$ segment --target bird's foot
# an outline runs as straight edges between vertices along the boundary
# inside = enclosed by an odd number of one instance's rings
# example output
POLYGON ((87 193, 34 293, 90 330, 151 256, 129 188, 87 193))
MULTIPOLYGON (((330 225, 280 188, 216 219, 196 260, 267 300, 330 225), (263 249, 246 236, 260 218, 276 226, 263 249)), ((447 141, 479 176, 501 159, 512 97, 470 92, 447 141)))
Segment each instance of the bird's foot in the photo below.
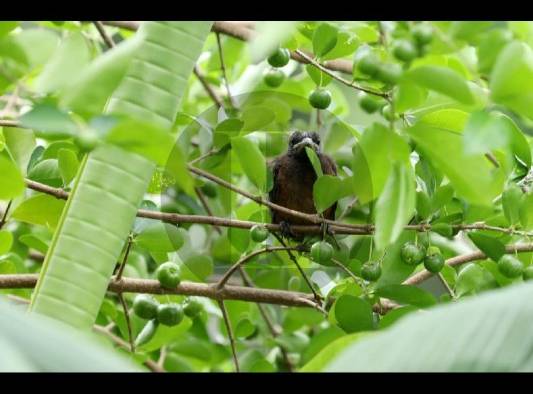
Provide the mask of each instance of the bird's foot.
POLYGON ((334 231, 329 224, 325 222, 321 222, 321 226, 320 224, 322 237, 325 240, 327 235, 329 235, 335 245, 337 249, 341 249, 335 237, 335 233, 334 231))
POLYGON ((280 227, 280 233, 283 238, 291 238, 295 237, 295 235, 290 226, 290 223, 286 221, 282 221, 279 223, 280 227))

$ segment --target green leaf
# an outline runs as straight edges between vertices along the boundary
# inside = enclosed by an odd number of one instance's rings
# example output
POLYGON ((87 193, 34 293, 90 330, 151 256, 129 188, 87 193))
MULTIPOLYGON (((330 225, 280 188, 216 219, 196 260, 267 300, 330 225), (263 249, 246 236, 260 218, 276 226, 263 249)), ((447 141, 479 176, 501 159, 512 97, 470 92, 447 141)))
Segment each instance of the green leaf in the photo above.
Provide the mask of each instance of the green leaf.
POLYGON ((395 97, 395 110, 400 113, 402 113, 410 109, 413 109, 423 104, 427 98, 428 94, 427 90, 410 81, 401 81, 398 85, 398 91, 395 97))
POLYGON ((342 179, 338 177, 329 175, 323 175, 317 179, 313 186, 313 196, 315 205, 318 212, 321 213, 332 206, 338 200, 351 194, 351 179, 349 178, 342 179))
POLYGON ((0 154, 0 174, 2 174, 0 177, 0 200, 9 200, 22 195, 25 189, 25 185, 24 180, 19 170, 13 162, 0 154))
POLYGON ((464 132, 464 149, 466 154, 483 154, 499 148, 506 147, 509 145, 508 134, 501 131, 505 126, 505 121, 499 121, 503 118, 496 117, 495 115, 482 111, 478 111, 472 113, 466 125, 464 132))
POLYGON ((192 323, 191 319, 185 317, 181 323, 176 326, 170 327, 161 324, 158 326, 154 336, 146 343, 140 346, 139 345, 139 350, 149 352, 162 348, 161 347, 172 343, 172 341, 180 337, 191 327, 192 323))
POLYGON ((237 135, 242 129, 245 123, 241 120, 236 118, 229 118, 224 120, 218 124, 217 125, 215 129, 215 133, 220 133, 232 135, 237 135))
POLYGON ((266 190, 267 182, 267 168, 264 156, 256 144, 244 137, 235 137, 231 139, 231 145, 237 156, 244 172, 248 178, 259 190, 264 191, 266 190))
POLYGON ((167 223, 154 223, 151 225, 146 227, 135 239, 136 243, 141 247, 151 252, 160 253, 168 253, 180 249, 183 245, 184 241, 177 227, 167 223))
POLYGON ((60 173, 63 180, 64 185, 68 185, 75 177, 77 173, 80 164, 77 157, 76 153, 69 149, 60 149, 58 152, 58 164, 60 173))
POLYGON ((432 306, 436 304, 436 300, 434 296, 427 291, 417 287, 408 285, 393 284, 377 288, 375 294, 381 297, 390 299, 402 304, 412 305, 423 308, 432 306))
POLYGON ((420 66, 405 73, 405 78, 427 89, 432 90, 450 97, 464 104, 470 105, 474 103, 474 98, 467 83, 460 74, 446 67, 430 66, 420 66))
POLYGON ((510 225, 514 225, 520 222, 520 209, 521 201, 524 195, 520 187, 515 184, 511 184, 502 194, 502 205, 504 213, 510 225))
POLYGON ((88 46, 83 35, 79 32, 73 32, 63 41, 38 77, 36 83, 36 90, 40 93, 49 93, 65 87, 70 81, 78 76, 80 72, 90 61, 90 55, 88 46))
POLYGON ((235 328, 235 336, 238 338, 243 339, 248 337, 254 333, 256 329, 255 325, 252 322, 249 318, 245 317, 238 322, 235 328))
POLYGON ((416 306, 409 305, 391 310, 384 316, 381 319, 379 323, 379 328, 382 329, 388 328, 404 317, 412 312, 419 310, 416 306))
POLYGON ((48 139, 58 139, 67 138, 73 136, 78 130, 76 123, 72 120, 68 114, 50 105, 45 104, 35 106, 31 111, 23 115, 20 119, 22 126, 34 130, 37 137, 48 139))
POLYGON ((12 233, 6 230, 0 230, 0 255, 7 254, 5 253, 9 252, 12 246, 13 242, 13 237, 12 233))
POLYGON ((491 96, 494 102, 504 105, 521 115, 533 119, 533 108, 531 105, 533 98, 533 52, 527 44, 517 41, 513 41, 507 45, 500 53, 493 68, 490 78, 490 84, 491 96))
POLYGON ((302 357, 302 363, 306 363, 313 358, 325 347, 332 342, 341 337, 345 336, 345 332, 337 326, 333 325, 329 327, 320 331, 316 334, 312 336, 310 341, 303 352, 302 357))
POLYGON ((62 187, 62 181, 61 174, 59 169, 58 160, 54 159, 47 159, 39 162, 30 170, 28 174, 28 178, 34 181, 46 184, 53 187, 62 187))
POLYGON ((317 178, 319 178, 323 176, 323 172, 321 163, 319 158, 314 150, 308 147, 305 147, 306 154, 310 161, 316 174, 317 178))
POLYGON ((24 29, 19 33, 13 36, 14 41, 22 48, 31 66, 39 66, 45 63, 54 53, 60 42, 60 37, 56 33, 46 29, 38 28, 31 28, 29 29, 24 29))
POLYGON ((350 55, 355 52, 359 45, 359 41, 355 35, 351 33, 344 31, 339 31, 337 37, 337 41, 335 47, 330 51, 326 55, 322 56, 322 60, 328 60, 340 58, 350 55))
POLYGON ((491 206, 493 199, 501 193, 504 181, 502 171, 495 170, 492 164, 482 155, 466 155, 463 151, 463 142, 462 135, 458 133, 450 133, 447 129, 424 122, 419 123, 407 130, 408 134, 417 142, 417 147, 434 166, 448 177, 458 194, 474 204, 486 206, 491 206))
POLYGON ((376 229, 374 238, 377 250, 382 250, 390 244, 395 242, 402 232, 405 225, 408 224, 414 213, 416 201, 416 185, 412 168, 399 164, 394 166, 393 170, 378 200, 375 208, 376 216, 376 229))
POLYGON ((373 315, 372 308, 369 303, 357 297, 349 295, 344 295, 337 299, 334 306, 335 317, 340 327, 348 333, 369 330, 373 329, 373 315))
POLYGON ((186 157, 181 148, 179 144, 173 144, 172 150, 169 156, 166 157, 167 161, 165 165, 165 169, 167 173, 171 176, 178 186, 179 186, 190 196, 196 197, 194 189, 194 180, 189 172, 187 166, 186 157))
POLYGON ((296 29, 297 22, 291 21, 260 21, 255 23, 255 29, 256 33, 249 45, 249 50, 252 62, 256 62, 265 58, 269 55, 279 46, 285 41, 292 36, 296 29))
POLYGON ((520 209, 520 221, 523 227, 528 230, 532 227, 533 223, 533 193, 527 193, 523 198, 521 202, 520 209))
POLYGON ((533 311, 530 300, 533 295, 533 286, 526 283, 493 291, 456 303, 449 303, 422 314, 412 314, 387 330, 373 335, 345 348, 328 366, 326 370, 332 372, 408 372, 495 372, 528 371, 533 370, 533 356, 530 351, 533 344, 533 334, 530 328, 533 311))
POLYGON ((498 240, 494 237, 489 236, 476 232, 469 232, 468 235, 469 237, 476 246, 480 250, 495 262, 497 262, 505 253, 505 245, 498 240))
POLYGON ((194 255, 185 260, 182 266, 183 273, 184 279, 190 279, 194 281, 198 281, 203 282, 213 273, 213 262, 210 256, 204 255, 194 255))
POLYGON ((4 128, 3 131, 6 145, 8 150, 17 164, 22 174, 25 175, 28 164, 36 143, 34 134, 31 130, 16 128, 4 128))
POLYGON ((477 264, 469 263, 462 268, 457 277, 455 287, 456 295, 460 297, 467 294, 475 294, 487 288, 492 278, 491 275, 477 264))
POLYGON ((355 193, 358 197, 361 204, 364 204, 373 200, 380 195, 389 177, 394 162, 408 162, 410 153, 409 145, 398 135, 379 123, 375 123, 364 132, 362 137, 353 149, 354 153, 352 165, 353 177, 353 186, 355 193))
POLYGON ((336 46, 337 42, 338 33, 338 29, 332 25, 328 23, 321 23, 314 31, 312 40, 313 46, 313 51, 316 56, 320 58, 325 55, 329 52, 336 46))
POLYGON ((244 124, 241 131, 246 132, 259 131, 265 129, 269 125, 275 120, 276 116, 273 110, 266 106, 262 105, 252 105, 254 106, 249 106, 244 109, 241 118, 244 124))
POLYGON ((318 68, 311 64, 307 64, 305 68, 307 73, 315 83, 317 86, 321 86, 322 87, 326 86, 331 82, 332 78, 332 77, 318 69, 318 68))
POLYGON ((43 238, 36 234, 29 233, 20 236, 19 241, 30 248, 34 249, 44 254, 46 254, 46 253, 48 249, 48 244, 43 238))
POLYGON ((333 341, 323 349, 311 360, 298 371, 301 372, 321 372, 327 365, 332 360, 345 349, 348 345, 352 344, 365 337, 370 333, 367 332, 360 332, 354 334, 346 335, 333 341))
POLYGON ((512 39, 512 31, 505 29, 494 29, 487 32, 480 41, 477 47, 478 64, 478 68, 481 73, 490 73, 499 55, 503 49, 512 39))
POLYGON ((0 23, 0 38, 4 37, 17 27, 19 25, 18 21, 2 21, 2 23, 0 23))
POLYGON ((13 211, 12 216, 13 219, 32 224, 41 225, 54 229, 56 227, 62 212, 65 205, 65 201, 46 194, 37 194, 25 200, 13 211))

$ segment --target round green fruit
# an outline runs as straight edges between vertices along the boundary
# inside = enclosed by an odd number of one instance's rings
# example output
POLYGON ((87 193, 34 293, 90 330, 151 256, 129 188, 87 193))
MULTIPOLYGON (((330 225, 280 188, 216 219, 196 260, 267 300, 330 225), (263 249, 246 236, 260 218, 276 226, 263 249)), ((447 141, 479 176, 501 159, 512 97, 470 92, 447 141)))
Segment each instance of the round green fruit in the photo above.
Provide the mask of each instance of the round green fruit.
POLYGON ((403 262, 409 265, 418 265, 424 259, 425 255, 425 248, 412 242, 407 242, 402 246, 401 251, 401 258, 403 262))
POLYGON ((156 317, 159 304, 152 296, 145 294, 140 294, 135 297, 133 304, 133 309, 135 314, 139 317, 143 319, 152 319, 156 317))
POLYGON ((533 265, 530 265, 525 268, 524 269, 522 275, 524 280, 532 280, 533 278, 533 265))
POLYGON ((285 74, 281 70, 277 69, 270 69, 264 74, 263 79, 266 85, 270 87, 276 88, 282 84, 285 78, 285 74))
POLYGON ((81 133, 75 136, 74 140, 75 144, 79 147, 82 152, 89 152, 95 149, 99 144, 100 140, 97 134, 94 131, 86 130, 81 133))
POLYGON ((310 250, 311 256, 314 261, 318 263, 326 263, 330 261, 333 255, 334 251, 332 246, 328 242, 324 241, 319 241, 312 245, 310 250))
POLYGON ((498 268, 501 274, 508 278, 515 278, 523 274, 524 266, 520 260, 515 257, 511 255, 504 255, 499 259, 498 264, 498 268))
POLYGON ((376 281, 381 275, 381 267, 379 263, 377 262, 369 262, 371 261, 364 263, 361 268, 361 274, 362 278, 368 281, 376 281))
POLYGON ((172 262, 167 262, 162 264, 157 268, 156 273, 157 278, 161 286, 167 288, 175 288, 181 281, 181 272, 180 267, 176 264, 172 262))
POLYGON ((186 316, 193 318, 195 317, 202 311, 203 307, 202 303, 195 297, 189 297, 185 303, 183 310, 186 316))
POLYGON ((435 247, 430 247, 427 254, 424 259, 424 265, 425 269, 432 273, 437 273, 441 271, 444 266, 445 262, 444 258, 441 253, 439 249, 435 247))
POLYGON ((268 238, 269 232, 267 228, 261 225, 254 225, 250 230, 250 235, 253 241, 257 243, 263 242, 264 241, 268 238))
POLYGON ((157 309, 157 321, 162 324, 168 326, 174 326, 180 323, 183 319, 184 313, 182 308, 180 305, 173 303, 165 304, 160 305, 157 309))
POLYGON ((206 182, 201 188, 202 192, 208 197, 210 198, 214 198, 217 197, 218 193, 216 187, 213 183, 209 182, 206 182))
POLYGON ((290 51, 286 48, 279 48, 269 56, 267 60, 269 64, 273 67, 283 67, 288 64, 288 63, 290 59, 290 51))
POLYGON ((410 62, 418 56, 418 52, 416 47, 411 41, 405 40, 399 40, 394 44, 393 51, 393 55, 399 60, 405 62, 410 62))
POLYGON ((431 42, 433 38, 433 30, 431 26, 424 24, 419 24, 414 27, 412 31, 413 37, 417 43, 418 45, 422 46, 427 44, 431 42))
POLYGON ((383 107, 381 113, 386 120, 391 121, 395 119, 395 115, 393 111, 391 106, 388 104, 384 106, 383 107))
POLYGON ((325 89, 316 89, 311 93, 309 97, 309 101, 312 107, 319 109, 324 109, 328 108, 331 103, 331 95, 329 91, 325 89))
POLYGON ((390 84, 392 85, 397 83, 401 77, 403 73, 402 67, 396 63, 391 63, 387 64, 384 64, 379 67, 377 72, 374 78, 386 84, 390 84))
POLYGON ((377 74, 378 70, 380 66, 380 62, 378 58, 374 55, 370 54, 367 54, 358 61, 357 65, 357 69, 362 73, 371 77, 377 74))
POLYGON ((364 94, 360 99, 359 104, 362 109, 366 112, 370 114, 374 113, 382 107, 382 102, 374 98, 367 94, 364 94))

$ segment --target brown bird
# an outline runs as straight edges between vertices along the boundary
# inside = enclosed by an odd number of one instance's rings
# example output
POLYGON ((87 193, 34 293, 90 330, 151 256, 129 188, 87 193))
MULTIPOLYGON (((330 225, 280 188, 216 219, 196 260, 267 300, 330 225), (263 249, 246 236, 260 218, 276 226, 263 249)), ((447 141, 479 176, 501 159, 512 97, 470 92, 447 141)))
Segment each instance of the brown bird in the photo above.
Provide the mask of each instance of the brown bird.
MULTIPOLYGON (((315 132, 306 132, 294 131, 289 138, 288 151, 274 160, 271 165, 273 176, 273 187, 269 194, 269 200, 274 203, 290 209, 312 214, 317 213, 314 203, 313 194, 313 186, 317 178, 315 171, 307 155, 305 147, 313 149, 320 160, 323 173, 329 175, 337 175, 336 164, 332 158, 320 152, 320 136, 315 132)), ((291 229, 289 225, 310 224, 309 221, 291 216, 271 209, 272 223, 280 224, 282 235, 299 241, 303 240, 303 234, 298 234, 291 229)), ((337 203, 335 203, 323 212, 324 218, 334 220, 337 203)))

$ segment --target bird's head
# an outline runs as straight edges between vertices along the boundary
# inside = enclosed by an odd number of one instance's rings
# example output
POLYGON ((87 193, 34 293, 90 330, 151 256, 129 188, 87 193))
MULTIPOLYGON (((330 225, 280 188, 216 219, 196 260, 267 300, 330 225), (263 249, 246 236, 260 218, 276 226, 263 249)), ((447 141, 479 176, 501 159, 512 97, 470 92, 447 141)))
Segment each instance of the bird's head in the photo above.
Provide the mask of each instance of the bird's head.
POLYGON ((304 132, 296 131, 291 134, 289 138, 289 142, 288 153, 292 155, 296 155, 305 154, 305 147, 309 147, 318 153, 320 148, 320 136, 315 132, 310 132, 306 131, 304 132))

